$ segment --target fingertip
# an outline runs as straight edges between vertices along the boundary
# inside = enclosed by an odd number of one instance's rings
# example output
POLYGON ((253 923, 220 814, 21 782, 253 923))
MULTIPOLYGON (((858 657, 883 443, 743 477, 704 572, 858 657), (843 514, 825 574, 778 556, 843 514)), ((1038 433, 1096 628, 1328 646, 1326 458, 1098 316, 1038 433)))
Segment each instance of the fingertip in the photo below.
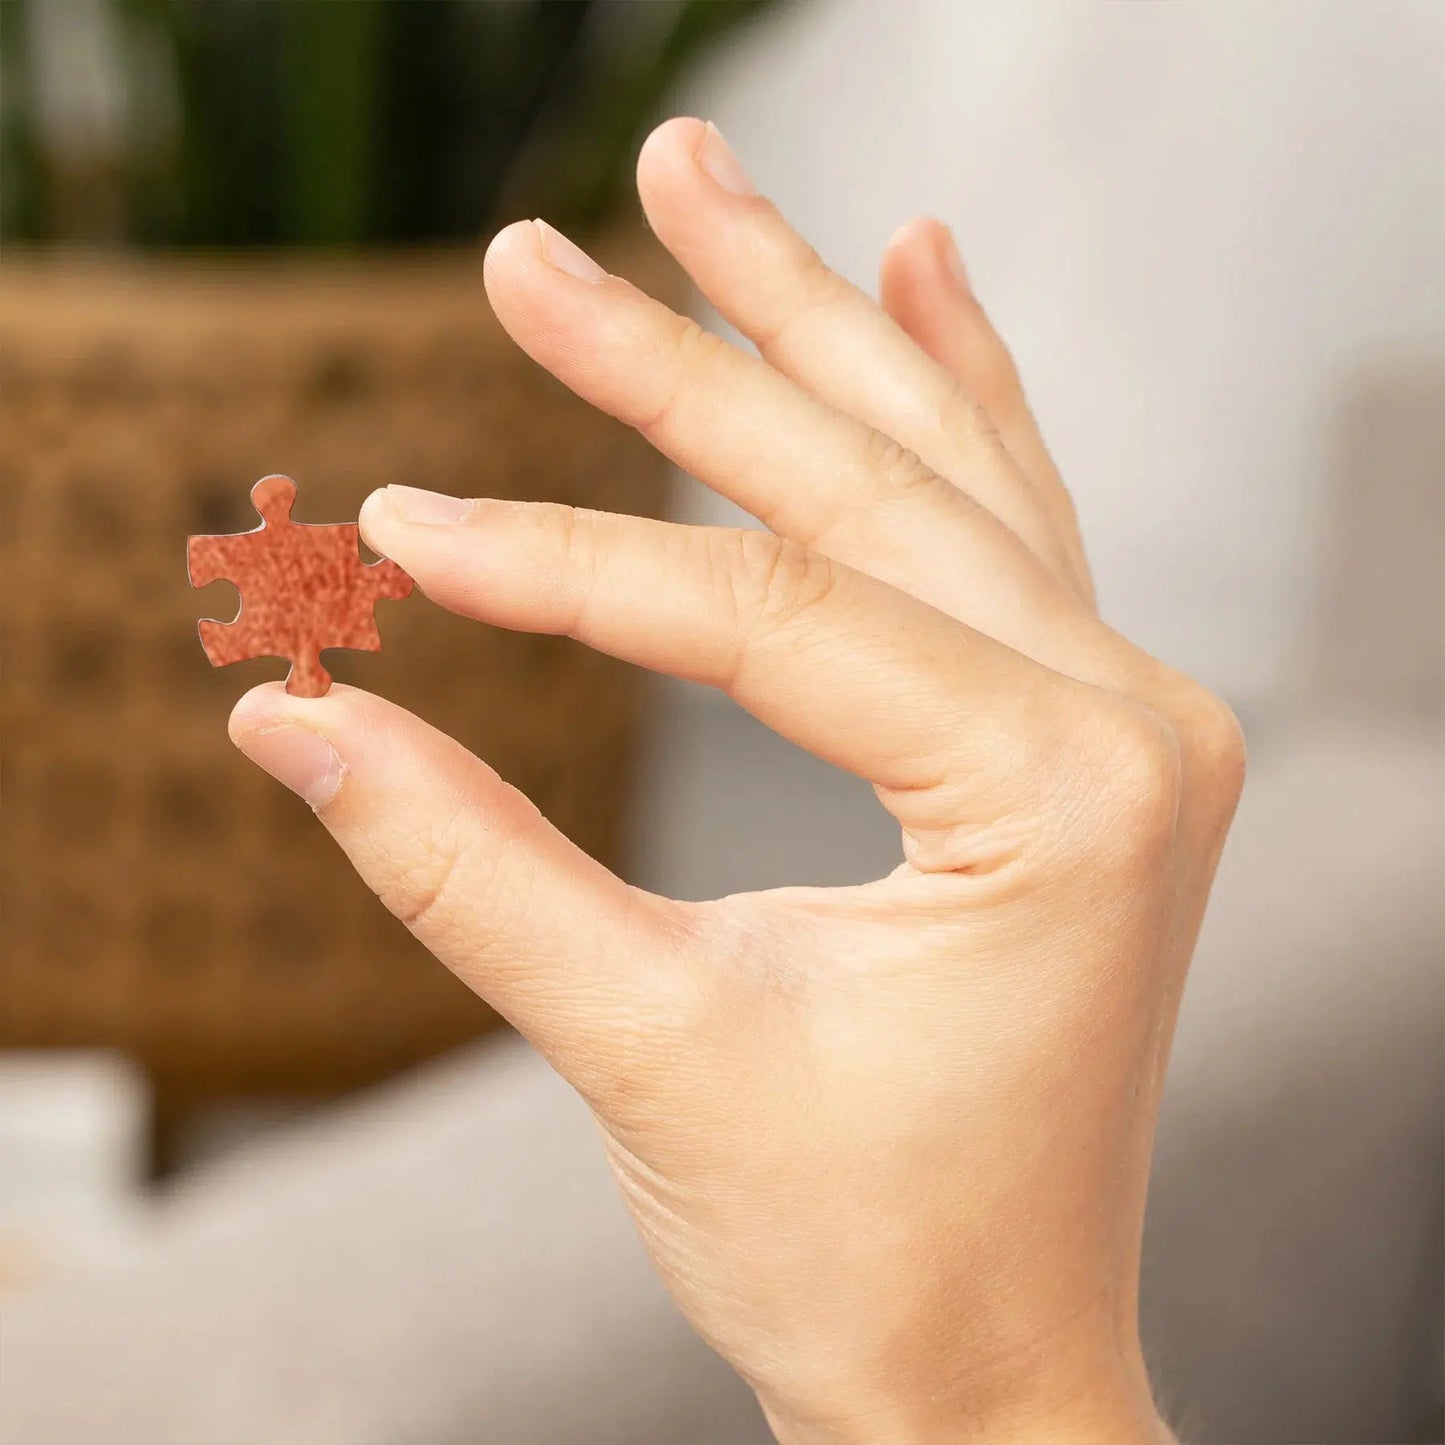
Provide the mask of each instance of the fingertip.
POLYGON ((884 249, 882 271, 885 281, 913 281, 928 285, 947 284, 964 291, 970 290, 968 279, 951 229, 939 219, 929 216, 921 216, 906 222, 893 233, 884 249))
POLYGON ((242 739, 268 726, 273 726, 280 720, 287 695, 282 682, 269 682, 258 686, 245 693, 234 705, 228 720, 227 730, 231 741, 239 746, 242 739))
POLYGON ((236 701, 228 720, 228 734, 232 742, 237 744, 256 733, 295 724, 329 735, 344 727, 369 705, 378 701, 372 694, 346 684, 334 683, 323 697, 299 697, 288 693, 283 681, 272 681, 253 688, 236 701))
POLYGON ((535 220, 528 218, 510 223, 495 234, 488 246, 484 256, 484 266, 495 265, 522 250, 532 256, 539 254, 539 243, 535 220))
POLYGON ((648 136, 640 149, 636 168, 639 191, 656 179, 661 179, 665 172, 680 160, 689 162, 701 144, 707 129, 707 122, 695 117, 672 117, 658 125, 648 136))
POLYGON ((956 355, 960 327, 969 328, 978 318, 978 304, 949 227, 935 217, 921 216, 907 222, 894 232, 883 252, 879 272, 879 299, 884 310, 929 356, 957 374, 956 355))
POLYGON ((885 254, 915 254, 921 246, 931 248, 936 245, 938 232, 947 230, 936 218, 924 215, 908 220, 898 227, 891 236, 885 248, 885 254))
POLYGON ((496 234, 487 247, 483 260, 483 283, 490 296, 494 286, 505 283, 509 274, 517 267, 541 259, 540 236, 536 222, 529 218, 509 224, 496 234))
POLYGON ((578 335, 579 328, 602 324, 628 286, 610 275, 569 238, 539 220, 518 222, 501 231, 493 240, 484 259, 484 285, 493 311, 506 333, 534 359, 555 372, 554 356, 588 350, 578 335))
POLYGON ((383 487, 372 491, 363 502, 358 514, 358 525, 363 540, 376 551, 384 556, 389 555, 384 547, 378 545, 378 540, 389 531, 388 523, 392 517, 387 495, 389 488, 383 487))

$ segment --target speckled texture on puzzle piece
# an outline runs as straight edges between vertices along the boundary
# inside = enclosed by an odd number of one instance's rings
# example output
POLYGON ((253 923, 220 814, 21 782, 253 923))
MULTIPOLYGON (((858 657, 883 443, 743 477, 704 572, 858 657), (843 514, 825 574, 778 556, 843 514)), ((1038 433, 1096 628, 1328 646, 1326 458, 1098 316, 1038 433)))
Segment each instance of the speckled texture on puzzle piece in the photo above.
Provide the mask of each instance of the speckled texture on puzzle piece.
POLYGON ((274 474, 257 482, 250 499, 263 520, 260 527, 242 534, 190 536, 186 545, 190 583, 199 589, 217 580, 231 581, 241 593, 241 608, 233 622, 201 619, 198 630, 206 656, 217 667, 262 656, 283 657, 292 663, 285 687, 293 696, 324 696, 333 681, 319 659, 324 648, 378 651, 381 644, 373 610, 376 600, 405 598, 412 590, 413 580, 389 559, 366 565, 359 556, 357 524, 305 525, 290 518, 298 487, 291 478, 274 474))

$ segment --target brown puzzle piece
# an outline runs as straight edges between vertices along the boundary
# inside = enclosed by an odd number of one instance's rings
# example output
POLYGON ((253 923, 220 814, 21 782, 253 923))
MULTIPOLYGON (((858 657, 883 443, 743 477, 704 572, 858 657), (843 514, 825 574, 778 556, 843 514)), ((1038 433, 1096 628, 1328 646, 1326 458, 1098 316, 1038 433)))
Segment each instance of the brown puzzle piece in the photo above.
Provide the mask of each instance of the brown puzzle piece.
POLYGON ((285 683, 288 693, 300 696, 324 696, 333 681, 319 659, 324 648, 376 651, 382 646, 373 611, 376 600, 405 598, 412 591, 413 580, 389 559, 368 565, 360 559, 357 524, 304 525, 290 518, 298 487, 289 476, 271 475, 258 482, 251 491, 251 501, 263 520, 261 526, 244 534, 190 536, 186 545, 190 585, 201 588, 217 580, 231 581, 241 593, 241 608, 233 621, 200 620, 199 633, 206 656, 217 667, 262 656, 286 657, 293 665, 285 683))

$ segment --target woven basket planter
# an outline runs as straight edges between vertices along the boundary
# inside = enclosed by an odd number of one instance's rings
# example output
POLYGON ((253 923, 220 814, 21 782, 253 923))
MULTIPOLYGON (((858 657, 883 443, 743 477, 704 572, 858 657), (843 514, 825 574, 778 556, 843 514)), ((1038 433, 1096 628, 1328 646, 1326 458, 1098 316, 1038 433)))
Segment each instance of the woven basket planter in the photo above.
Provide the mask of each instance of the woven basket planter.
MULTIPOLYGON (((286 671, 272 659, 212 671, 196 639, 195 618, 235 612, 223 584, 204 594, 187 587, 183 541, 189 532, 243 531, 257 524, 246 495, 257 477, 280 470, 300 482, 299 522, 351 519, 370 488, 397 481, 465 494, 558 500, 650 515, 661 509, 666 473, 639 438, 576 400, 507 341, 484 302, 478 255, 381 262, 154 262, 135 267, 7 261, 0 273, 0 582, 4 632, 0 696, 4 942, 0 1046, 114 1046, 148 1068, 164 1118, 220 1096, 330 1092, 374 1079, 486 1030, 492 1016, 385 913, 298 801, 235 754, 224 734, 228 708, 246 687, 286 671)), ((565 640, 514 635, 450 617, 419 596, 379 607, 382 654, 329 653, 333 673, 412 709, 481 754, 591 853, 615 859, 636 719, 638 680, 628 669, 565 640)), ((607 263, 655 291, 664 273, 653 250, 602 246, 607 263)))

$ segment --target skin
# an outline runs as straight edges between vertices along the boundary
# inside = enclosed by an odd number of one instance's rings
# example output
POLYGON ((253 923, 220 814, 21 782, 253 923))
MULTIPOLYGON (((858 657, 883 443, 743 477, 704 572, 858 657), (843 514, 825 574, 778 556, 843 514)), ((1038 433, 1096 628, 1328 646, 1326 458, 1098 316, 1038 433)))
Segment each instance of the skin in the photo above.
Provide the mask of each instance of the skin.
POLYGON ((745 354, 597 268, 553 229, 529 221, 507 227, 488 249, 484 283, 503 326, 540 365, 766 523, 767 532, 689 527, 541 504, 443 498, 392 486, 369 497, 362 532, 441 605, 496 626, 567 635, 636 664, 718 687, 793 742, 870 781, 901 829, 903 863, 875 884, 837 889, 794 888, 683 904, 632 888, 572 846, 485 764, 405 711, 348 687, 300 700, 273 684, 243 697, 230 724, 237 745, 306 798, 368 883, 438 957, 519 1028, 586 1099, 649 1254, 691 1322, 752 1386, 784 1445, 943 1441, 1164 1441, 1136 1331, 1139 1254, 1152 1135, 1184 976, 1244 769, 1240 729, 1220 700, 1137 649, 1099 620, 1072 506, 1027 406, 1016 370, 938 223, 919 219, 898 231, 882 259, 881 306, 834 274, 752 187, 715 129, 680 118, 658 128, 641 151, 637 186, 652 228, 722 315, 758 346, 745 354))

